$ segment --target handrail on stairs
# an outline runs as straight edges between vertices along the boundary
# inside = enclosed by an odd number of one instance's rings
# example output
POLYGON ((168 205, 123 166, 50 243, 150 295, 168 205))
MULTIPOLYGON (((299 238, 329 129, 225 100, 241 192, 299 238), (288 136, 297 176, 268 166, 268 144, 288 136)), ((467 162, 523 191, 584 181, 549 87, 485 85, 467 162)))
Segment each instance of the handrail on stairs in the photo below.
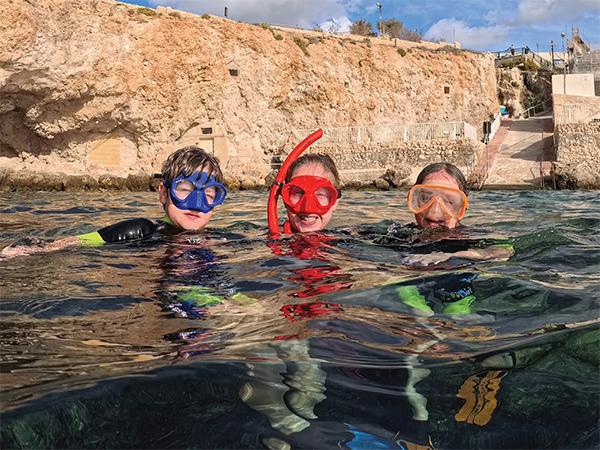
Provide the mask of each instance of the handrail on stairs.
MULTIPOLYGON (((552 101, 552 99, 548 99, 548 100, 530 107, 525 110, 520 116, 525 118, 529 118, 533 115, 535 115, 536 111, 539 107, 543 106, 552 101), (530 112, 533 111, 533 114, 530 112)), ((542 112, 545 108, 541 110, 542 112)))

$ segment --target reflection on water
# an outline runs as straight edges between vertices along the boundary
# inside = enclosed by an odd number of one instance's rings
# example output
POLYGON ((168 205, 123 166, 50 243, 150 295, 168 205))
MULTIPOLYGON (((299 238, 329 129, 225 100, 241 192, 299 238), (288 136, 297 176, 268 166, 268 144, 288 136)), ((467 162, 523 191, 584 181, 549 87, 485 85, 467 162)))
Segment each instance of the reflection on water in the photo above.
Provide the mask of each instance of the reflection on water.
MULTIPOLYGON (((428 448, 598 448, 599 372, 598 308, 600 287, 600 200, 595 192, 474 192, 465 230, 442 237, 449 243, 510 241, 517 252, 509 261, 468 264, 461 260, 432 269, 405 264, 413 252, 432 251, 403 234, 385 235, 389 229, 410 221, 403 192, 346 193, 331 225, 338 230, 325 235, 297 236, 277 242, 266 238, 265 193, 233 193, 206 233, 169 236, 144 242, 75 249, 0 261, 2 436, 3 447, 34 448, 192 448, 428 448)), ((131 217, 161 217, 154 194, 102 194, 35 193, 0 196, 0 245, 50 240, 82 233, 131 217)))

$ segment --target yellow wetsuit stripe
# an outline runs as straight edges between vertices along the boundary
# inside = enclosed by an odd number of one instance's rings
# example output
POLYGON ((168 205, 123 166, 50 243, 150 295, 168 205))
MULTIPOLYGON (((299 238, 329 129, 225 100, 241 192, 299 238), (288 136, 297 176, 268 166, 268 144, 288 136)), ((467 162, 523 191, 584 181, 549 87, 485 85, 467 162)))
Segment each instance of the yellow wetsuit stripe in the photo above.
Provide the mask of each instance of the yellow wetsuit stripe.
POLYGON ((96 231, 76 236, 79 240, 82 246, 100 246, 106 243, 99 233, 96 231))

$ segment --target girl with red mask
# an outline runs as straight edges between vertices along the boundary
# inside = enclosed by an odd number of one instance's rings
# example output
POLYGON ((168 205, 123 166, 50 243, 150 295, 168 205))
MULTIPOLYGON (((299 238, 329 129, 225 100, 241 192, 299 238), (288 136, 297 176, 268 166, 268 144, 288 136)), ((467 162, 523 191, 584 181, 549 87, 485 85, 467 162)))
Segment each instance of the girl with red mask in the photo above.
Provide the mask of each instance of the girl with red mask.
POLYGON ((310 232, 319 231, 325 228, 331 219, 337 207, 341 195, 339 174, 334 162, 328 155, 318 154, 305 154, 293 162, 287 174, 281 193, 282 198, 287 210, 288 220, 285 228, 292 232, 310 232))

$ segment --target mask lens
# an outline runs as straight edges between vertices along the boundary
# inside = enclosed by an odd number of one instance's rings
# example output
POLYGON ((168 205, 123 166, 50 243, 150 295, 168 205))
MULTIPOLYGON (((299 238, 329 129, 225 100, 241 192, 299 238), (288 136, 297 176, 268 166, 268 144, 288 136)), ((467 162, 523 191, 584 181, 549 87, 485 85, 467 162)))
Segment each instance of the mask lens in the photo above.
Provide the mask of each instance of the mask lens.
POLYGON ((181 180, 183 181, 178 182, 175 188, 174 193, 178 200, 184 200, 194 191, 195 187, 192 183, 186 180, 181 180))
POLYGON ((211 186, 204 189, 204 193, 206 198, 206 201, 208 205, 212 205, 214 204, 217 197, 217 190, 215 186, 211 186))
POLYGON ((211 206, 221 204, 225 196, 225 191, 223 187, 219 186, 209 186, 204 189, 204 194, 206 198, 207 205, 211 206))
POLYGON ((462 196, 457 192, 445 192, 440 195, 441 202, 442 200, 445 206, 450 212, 454 214, 458 214, 461 210, 464 202, 462 196))
POLYGON ((465 205, 466 199, 465 195, 460 191, 455 189, 449 188, 430 186, 432 187, 422 186, 415 186, 411 191, 409 207, 414 213, 419 213, 428 208, 433 208, 436 204, 442 207, 452 215, 459 215, 462 211, 465 205))
POLYGON ((289 189, 289 195, 288 197, 290 204, 295 205, 300 201, 305 192, 299 187, 294 185, 291 185, 289 189))
POLYGON ((324 188, 320 188, 315 191, 315 196, 317 200, 321 206, 326 206, 330 204, 334 201, 335 193, 330 189, 326 187, 322 187, 324 188))

